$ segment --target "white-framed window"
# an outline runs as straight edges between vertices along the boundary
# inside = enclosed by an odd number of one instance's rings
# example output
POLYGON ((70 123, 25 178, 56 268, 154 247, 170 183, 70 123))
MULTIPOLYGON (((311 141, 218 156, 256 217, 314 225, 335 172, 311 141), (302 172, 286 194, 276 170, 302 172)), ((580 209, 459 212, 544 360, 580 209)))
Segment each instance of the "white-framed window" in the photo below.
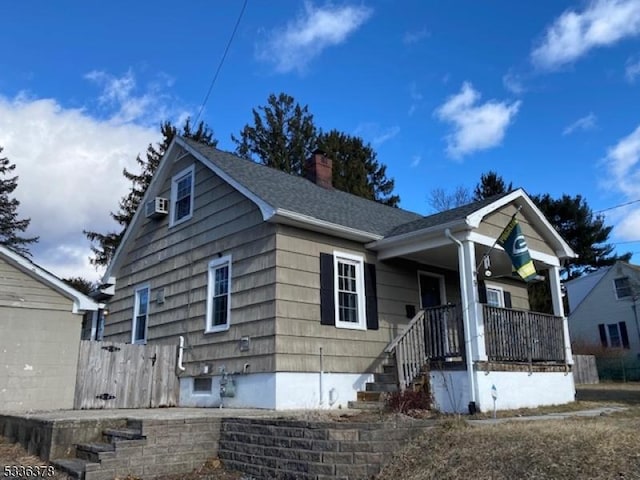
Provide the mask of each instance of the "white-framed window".
POLYGON ((359 329, 366 330, 366 315, 364 281, 364 261, 363 257, 351 254, 340 252, 334 252, 334 284, 335 306, 335 325, 340 328, 359 329))
POLYGON ((614 287, 617 300, 618 299, 626 298, 632 296, 631 286, 630 284, 629 277, 622 277, 614 279, 614 287))
POLYGON ((504 300, 504 292, 502 288, 497 286, 491 285, 486 285, 486 291, 487 305, 491 306, 496 307, 504 308, 505 305, 504 300))
POLYGON ((136 287, 134 298, 134 310, 132 326, 132 343, 137 344, 145 344, 147 340, 148 319, 149 309, 149 301, 150 289, 148 285, 136 287))
POLYGON ((208 291, 207 296, 206 333, 228 330, 230 323, 230 303, 231 281, 231 255, 212 260, 209 264, 208 271, 208 291))
POLYGON ((192 165, 172 177, 171 190, 171 199, 170 216, 171 216, 170 227, 191 219, 193 212, 194 188, 194 166, 192 165))
POLYGON ((619 325, 616 323, 612 324, 607 324, 607 332, 608 336, 609 346, 613 348, 621 348, 622 346, 621 334, 620 332, 619 325))

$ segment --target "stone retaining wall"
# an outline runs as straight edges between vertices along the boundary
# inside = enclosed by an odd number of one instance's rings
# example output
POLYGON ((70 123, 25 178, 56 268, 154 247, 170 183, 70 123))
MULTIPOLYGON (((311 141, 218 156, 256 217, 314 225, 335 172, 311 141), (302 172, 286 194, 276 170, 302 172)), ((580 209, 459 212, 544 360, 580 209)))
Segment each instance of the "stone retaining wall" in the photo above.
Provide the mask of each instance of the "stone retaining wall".
POLYGON ((244 472, 259 478, 272 478, 298 480, 316 480, 335 479, 352 480, 368 478, 378 473, 396 450, 411 439, 422 434, 433 425, 433 421, 399 420, 381 423, 348 423, 296 421, 281 419, 254 419, 235 418, 222 420, 222 424, 218 455, 226 467, 244 472))

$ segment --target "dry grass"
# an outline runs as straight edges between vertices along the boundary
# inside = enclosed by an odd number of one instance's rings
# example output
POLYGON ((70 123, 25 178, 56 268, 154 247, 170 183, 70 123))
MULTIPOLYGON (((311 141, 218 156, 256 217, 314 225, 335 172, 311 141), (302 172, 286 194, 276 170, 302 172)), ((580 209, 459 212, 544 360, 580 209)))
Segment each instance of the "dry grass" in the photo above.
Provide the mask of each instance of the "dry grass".
MULTIPOLYGON (((13 467, 21 466, 28 467, 32 467, 36 466, 43 467, 48 463, 36 456, 30 455, 18 444, 11 443, 0 435, 0 478, 9 478, 18 479, 21 477, 15 477, 11 475, 17 471, 13 467), (8 477, 5 473, 5 467, 9 467, 8 477)), ((45 478, 50 478, 54 480, 69 480, 68 476, 60 472, 56 472, 54 476, 45 478)), ((32 475, 23 477, 24 478, 37 478, 32 475)))
POLYGON ((606 384, 578 387, 578 397, 581 401, 565 407, 549 407, 519 411, 503 412, 503 416, 537 414, 587 409, 614 404, 628 406, 628 411, 592 418, 576 417, 565 420, 553 420, 530 422, 519 421, 471 426, 461 419, 444 420, 439 427, 399 452, 379 476, 379 480, 428 480, 432 479, 457 480, 550 479, 556 480, 591 479, 595 480, 624 479, 640 479, 640 384, 631 384, 606 384))
POLYGON ((453 480, 472 478, 476 480, 547 479, 640 479, 640 415, 630 418, 615 417, 577 418, 539 422, 507 422, 503 424, 470 426, 464 422, 448 423, 401 451, 379 476, 379 480, 426 480, 430 479, 453 480))

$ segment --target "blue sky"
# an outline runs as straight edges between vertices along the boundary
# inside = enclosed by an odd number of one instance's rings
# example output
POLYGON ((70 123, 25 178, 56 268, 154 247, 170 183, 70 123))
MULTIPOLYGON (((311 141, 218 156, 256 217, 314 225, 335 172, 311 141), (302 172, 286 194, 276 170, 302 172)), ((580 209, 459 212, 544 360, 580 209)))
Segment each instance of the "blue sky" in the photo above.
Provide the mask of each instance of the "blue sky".
MULTIPOLYGON (((434 188, 474 187, 482 173, 491 169, 531 193, 584 195, 595 211, 640 199, 640 0, 558 1, 407 1, 309 2, 248 0, 242 20, 202 115, 226 151, 236 148, 230 137, 252 120, 251 109, 265 104, 269 94, 285 92, 310 109, 318 126, 359 135, 372 144, 394 180, 403 208, 426 214, 433 212, 426 198, 434 188)), ((88 263, 89 245, 82 233, 83 228, 105 231, 115 227, 108 215, 128 188, 120 173, 124 167, 133 168, 135 156, 159 138, 158 126, 165 118, 179 123, 197 114, 241 9, 242 1, 142 2, 2 2, 0 38, 0 146, 17 167, 22 216, 32 217, 30 233, 42 238, 33 250, 34 260, 62 276, 82 275, 95 281, 100 275, 88 263)), ((640 240, 640 203, 607 212, 607 221, 615 226, 612 242, 640 240)), ((620 244, 620 251, 640 252, 640 243, 620 244)))

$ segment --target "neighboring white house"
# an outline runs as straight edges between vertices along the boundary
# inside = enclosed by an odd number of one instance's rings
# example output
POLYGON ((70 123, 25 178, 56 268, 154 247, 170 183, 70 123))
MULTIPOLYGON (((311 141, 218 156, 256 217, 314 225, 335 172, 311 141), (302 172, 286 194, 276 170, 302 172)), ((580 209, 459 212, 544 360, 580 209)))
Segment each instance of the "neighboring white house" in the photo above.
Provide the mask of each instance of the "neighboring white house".
POLYGON ((569 328, 573 344, 578 351, 586 349, 595 353, 599 358, 600 371, 608 364, 621 369, 624 365, 626 379, 640 377, 640 327, 638 307, 638 298, 640 294, 640 267, 623 262, 618 262, 612 266, 566 283, 566 287, 570 305, 569 328), (612 358, 616 361, 607 360, 612 358))

